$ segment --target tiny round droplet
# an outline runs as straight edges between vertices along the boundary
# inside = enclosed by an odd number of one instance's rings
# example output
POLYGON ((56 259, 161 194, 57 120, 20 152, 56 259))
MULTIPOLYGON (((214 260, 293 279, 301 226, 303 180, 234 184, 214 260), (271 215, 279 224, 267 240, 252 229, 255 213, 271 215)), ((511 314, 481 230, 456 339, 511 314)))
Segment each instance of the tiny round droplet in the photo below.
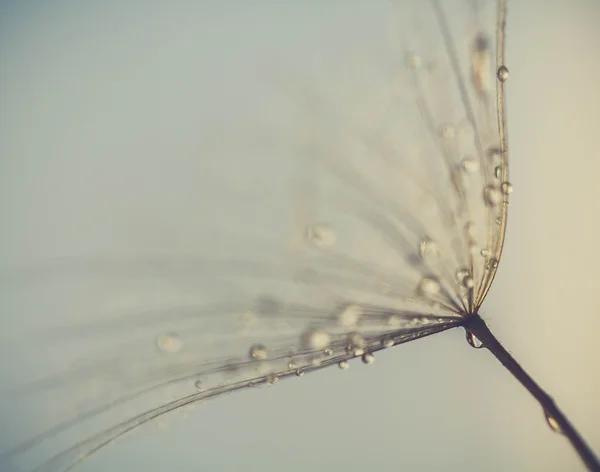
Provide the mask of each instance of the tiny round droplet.
POLYGON ((304 371, 300 369, 299 369, 295 371, 295 375, 298 377, 300 377, 304 375, 304 371))
POLYGON ((267 350, 265 346, 261 344, 256 344, 252 345, 249 351, 249 355, 251 359, 258 360, 263 360, 267 359, 268 355, 267 350))
POLYGON ((429 239, 423 239, 419 245, 419 255, 422 260, 426 262, 432 261, 436 259, 440 256, 440 247, 436 242, 429 239))
POLYGON ((429 296, 436 295, 440 291, 441 287, 439 282, 436 278, 430 277, 424 277, 419 281, 418 289, 419 293, 425 296, 429 296))
POLYGON ((272 385, 276 384, 279 380, 278 376, 276 375, 268 375, 266 379, 268 384, 271 385, 272 385))
POLYGON ((470 173, 474 173, 478 171, 479 171, 479 162, 476 158, 472 157, 465 157, 461 162, 461 169, 465 172, 470 173))
POLYGON ((389 348, 394 346, 394 340, 389 338, 385 338, 387 339, 382 340, 381 345, 385 348, 389 348))
POLYGON ((323 352, 325 356, 329 357, 333 354, 333 350, 330 348, 326 348, 323 352))
POLYGON ((199 391, 202 390, 203 386, 202 382, 200 380, 196 380, 194 384, 195 388, 199 391))
POLYGON ((505 195, 509 195, 513 190, 513 185, 506 181, 501 184, 501 189, 503 194, 505 195))
POLYGON ((468 331, 466 333, 466 339, 469 344, 474 348, 481 348, 483 347, 483 343, 472 333, 468 331))
POLYGON ((485 248, 482 248, 480 252, 480 255, 485 258, 489 257, 490 253, 489 249, 485 248))
POLYGON ((498 68, 497 73, 497 77, 500 82, 505 82, 508 78, 509 74, 509 70, 508 69, 505 65, 502 65, 498 68))
POLYGON ((301 343, 305 349, 322 349, 326 348, 330 341, 330 337, 328 333, 320 329, 310 329, 305 332, 302 335, 301 343))
POLYGON ((338 367, 343 370, 345 370, 349 368, 349 363, 346 361, 341 361, 338 363, 338 367))
POLYGON ((555 432, 559 434, 563 434, 563 432, 559 424, 555 418, 546 412, 544 412, 545 417, 546 421, 551 429, 555 432))
POLYGON ((306 231, 306 238, 309 243, 315 247, 322 248, 329 247, 335 244, 337 237, 335 232, 332 228, 327 225, 321 224, 316 224, 318 225, 309 226, 306 231))
POLYGON ((502 195, 499 189, 493 186, 489 185, 484 188, 484 200, 488 206, 495 206, 502 201, 502 195))
POLYGON ((163 333, 157 337, 156 343, 158 348, 162 351, 168 353, 176 353, 180 351, 183 345, 183 341, 177 333, 163 333))
POLYGON ((372 364, 375 360, 375 359, 372 353, 366 353, 362 355, 362 362, 366 364, 372 364))
POLYGON ((499 262, 497 259, 493 258, 492 258, 487 262, 486 267, 489 269, 496 269, 498 266, 499 262))

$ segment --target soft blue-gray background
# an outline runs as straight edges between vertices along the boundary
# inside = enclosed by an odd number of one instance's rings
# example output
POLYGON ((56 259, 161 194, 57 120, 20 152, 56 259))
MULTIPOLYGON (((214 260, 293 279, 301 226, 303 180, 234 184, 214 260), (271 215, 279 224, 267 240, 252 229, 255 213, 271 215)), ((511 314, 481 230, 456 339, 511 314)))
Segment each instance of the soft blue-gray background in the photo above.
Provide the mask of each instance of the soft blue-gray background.
MULTIPOLYGON (((200 406, 185 420, 167 421, 167 429, 146 428, 103 451, 81 467, 82 471, 133 470, 225 471, 240 468, 247 470, 493 470, 572 471, 584 470, 565 440, 550 432, 537 405, 487 353, 470 349, 458 330, 381 353, 373 366, 353 365, 348 373, 333 369, 265 389, 237 394, 200 406)), ((483 311, 499 338, 553 396, 597 451, 600 447, 600 351, 597 340, 600 324, 600 300, 596 295, 600 258, 596 241, 600 239, 597 130, 600 123, 600 93, 596 85, 600 70, 600 36, 596 25, 600 7, 596 1, 510 2, 507 59, 511 74, 507 87, 511 179, 516 189, 511 203, 508 237, 501 268, 483 311)), ((268 12, 294 7, 263 2, 223 20, 240 36, 235 40, 203 23, 202 10, 219 8, 216 1, 184 10, 184 3, 147 2, 141 15, 138 2, 3 2, 0 12, 0 69, 1 73, 0 172, 18 176, 18 153, 40 156, 35 166, 51 166, 64 153, 81 153, 81 168, 72 169, 85 193, 87 179, 94 179, 92 152, 111 154, 109 146, 141 155, 148 152, 180 153, 193 148, 196 128, 209 135, 220 117, 204 115, 200 103, 211 103, 211 89, 193 90, 195 67, 181 67, 204 54, 211 56, 234 50, 248 28, 259 39, 262 21, 266 22, 264 44, 277 39, 276 30, 300 37, 305 26, 331 14, 334 8, 315 4, 315 18, 297 18, 297 24, 273 25, 268 12), (129 140, 130 129, 147 129, 147 141, 129 140), (167 91, 148 104, 146 86, 167 91), (23 149, 11 148, 9 136, 25 136, 23 149), (93 80, 106 96, 85 93, 93 80), (189 142, 173 142, 168 132, 189 137, 189 142), (12 93, 25 83, 28 97, 12 93), (63 141, 65 126, 74 129, 71 138, 63 141), (114 109, 105 102, 107 96, 115 97, 114 109), (110 128, 110 140, 102 133, 110 128)), ((38 188, 19 188, 18 181, 2 179, 2 242, 4 258, 17 247, 33 256, 61 252, 61 246, 77 253, 77 242, 93 235, 72 234, 72 239, 47 237, 45 246, 39 237, 11 231, 11 224, 45 199, 38 188)), ((223 115, 249 112, 245 96, 234 96, 222 108, 223 115)), ((149 236, 147 247, 161 247, 173 234, 149 236)), ((101 251, 112 233, 98 234, 98 226, 89 221, 101 251)), ((367 3, 347 8, 359 20, 369 9, 367 3)), ((222 86, 222 76, 215 71, 213 79, 203 76, 202 85, 222 86)), ((84 221, 89 215, 74 202, 72 211, 84 221)), ((10 313, 2 313, 2 323, 10 328, 10 313)), ((310 39, 295 43, 298 48, 311 47, 310 39)), ((136 207, 123 210, 136 218, 136 207)), ((133 175, 135 168, 126 168, 123 175, 133 175)), ((243 57, 237 66, 243 72, 243 57)))

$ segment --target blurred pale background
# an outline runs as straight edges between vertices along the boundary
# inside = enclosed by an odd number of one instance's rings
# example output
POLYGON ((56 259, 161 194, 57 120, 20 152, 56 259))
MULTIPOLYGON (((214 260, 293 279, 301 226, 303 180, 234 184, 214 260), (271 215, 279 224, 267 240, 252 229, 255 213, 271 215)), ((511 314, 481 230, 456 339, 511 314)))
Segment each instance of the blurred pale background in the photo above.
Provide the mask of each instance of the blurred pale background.
MULTIPOLYGON (((197 407, 186 420, 166 420, 167 428, 145 428, 106 449, 81 466, 81 471, 128 470, 228 471, 243 468, 248 471, 364 470, 467 471, 575 471, 584 469, 566 441, 550 431, 538 406, 487 352, 470 349, 462 331, 456 330, 380 353, 372 367, 354 363, 349 371, 330 369, 265 389, 234 394, 197 407)), ((507 64, 511 72, 507 88, 511 180, 515 187, 510 209, 507 242, 499 273, 482 311, 497 336, 560 405, 596 450, 600 451, 600 350, 596 337, 600 331, 600 299, 596 297, 600 254, 594 241, 600 240, 600 195, 597 132, 600 121, 600 92, 596 84, 600 71, 600 34, 597 27, 600 4, 594 1, 533 1, 509 3, 507 64)), ((13 149, 0 137, 0 173, 15 168, 16 153, 37 153, 36 141, 52 142, 51 155, 38 158, 41 167, 60 161, 61 148, 72 152, 110 143, 126 143, 130 127, 139 133, 148 117, 161 136, 148 132, 146 145, 129 151, 181 152, 187 144, 170 141, 169 130, 194 136, 194 129, 216 117, 178 114, 178 103, 194 103, 193 77, 182 78, 172 70, 201 53, 220 52, 207 25, 194 29, 195 18, 176 3, 145 3, 143 16, 134 1, 109 6, 96 2, 49 2, 2 2, 0 13, 0 61, 2 106, 0 136, 26 136, 27 149, 13 149), (94 106, 93 97, 82 96, 78 74, 103 86, 113 81, 117 95, 129 93, 129 99, 88 126, 98 126, 95 142, 67 144, 51 128, 71 126, 76 137, 79 110, 94 106), (141 99, 147 71, 163 72, 151 81, 181 92, 155 98, 160 115, 141 99), (130 68, 132 57, 142 54, 153 37, 164 50, 147 69, 139 69, 139 84, 130 68), (10 93, 21 80, 31 89, 31 103, 10 93), (116 121, 111 130, 122 134, 105 139, 101 129, 116 121), (108 29, 115 40, 95 42, 108 29), (46 109, 56 115, 41 117, 46 109)), ((28 195, 35 197, 36 188, 17 191, 2 177, 0 209, 8 222, 28 195)), ((30 244, 2 222, 2 253, 5 258, 20 243, 35 257, 38 246, 35 236, 30 244)), ((224 104, 224 116, 243 104, 243 97, 232 97, 236 102, 224 104)), ((238 28, 261 28, 247 5, 249 21, 238 28)), ((61 243, 77 252, 78 234, 61 243)), ((147 244, 166 244, 173 235, 166 233, 147 244)), ((2 325, 11 327, 10 313, 2 313, 2 325)), ((366 5, 347 12, 360 18, 366 5)), ((268 1, 256 6, 257 10, 269 12, 268 1)), ((52 253, 51 243, 38 251, 52 253)), ((2 359, 4 373, 10 360, 2 359)), ((210 91, 198 91, 206 100, 210 91)))

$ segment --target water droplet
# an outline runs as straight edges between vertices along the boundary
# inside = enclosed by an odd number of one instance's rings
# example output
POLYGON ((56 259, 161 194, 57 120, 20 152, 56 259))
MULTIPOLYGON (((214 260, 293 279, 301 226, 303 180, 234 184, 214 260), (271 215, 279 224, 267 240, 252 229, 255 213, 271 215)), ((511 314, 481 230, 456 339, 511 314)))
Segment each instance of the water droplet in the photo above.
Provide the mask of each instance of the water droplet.
POLYGON ((328 333, 320 329, 310 329, 302 334, 301 339, 301 343, 304 348, 312 350, 324 349, 328 345, 330 341, 330 337, 328 333))
POLYGON ((493 258, 492 258, 487 262, 486 267, 488 269, 496 269, 498 266, 499 262, 497 259, 493 258))
POLYGON ((469 289, 473 287, 474 285, 474 280, 470 273, 470 271, 466 269, 461 269, 456 272, 456 277, 459 283, 464 287, 469 289))
POLYGON ((502 155, 502 150, 498 147, 491 147, 487 149, 487 155, 490 160, 496 160, 501 159, 502 155))
POLYGON ((505 195, 509 195, 513 190, 513 185, 506 181, 501 184, 501 189, 503 194, 505 195))
POLYGON ((546 421, 551 429, 555 432, 560 434, 564 434, 559 424, 555 418, 545 411, 544 413, 546 421))
POLYGON ((501 179, 502 177, 502 166, 496 166, 494 172, 494 174, 496 179, 501 179))
POLYGON ((466 339, 469 344, 474 348, 481 348, 483 347, 483 343, 472 333, 468 331, 466 331, 466 339))
POLYGON ((333 354, 333 350, 331 348, 327 348, 323 351, 325 356, 329 357, 333 354))
POLYGON ((428 262, 438 258, 440 255, 440 247, 436 242, 429 239, 425 239, 420 242, 419 247, 419 255, 423 261, 428 262))
POLYGON ((439 282, 436 278, 432 277, 423 277, 420 281, 418 286, 418 290, 421 295, 428 296, 436 295, 440 291, 441 287, 439 282))
POLYGON ((442 137, 445 139, 451 140, 455 138, 456 132, 454 126, 447 124, 442 127, 442 137))
POLYGON ((183 341, 177 333, 170 332, 172 333, 164 333, 159 335, 156 340, 157 347, 162 351, 168 353, 176 353, 180 351, 183 346, 183 341))
POLYGON ((484 200, 488 206, 495 206, 502 201, 502 195, 499 189, 493 186, 489 185, 484 188, 484 200))
POLYGON ((298 377, 300 377, 304 375, 304 371, 300 369, 299 369, 295 371, 295 375, 298 377))
POLYGON ((372 364, 375 360, 375 359, 372 353, 366 353, 362 355, 362 362, 366 364, 372 364))
POLYGON ((461 169, 465 172, 470 173, 474 173, 478 171, 479 171, 479 162, 476 158, 472 157, 465 157, 461 162, 461 169))
POLYGON ((489 257, 490 253, 489 249, 485 248, 482 248, 480 252, 480 255, 485 258, 489 257))
POLYGON ((340 361, 338 364, 339 368, 343 370, 345 370, 349 368, 349 363, 346 361, 340 361))
POLYGON ((335 232, 332 228, 327 225, 321 224, 309 226, 306 231, 306 238, 309 243, 315 247, 322 248, 328 247, 333 245, 336 241, 337 237, 335 232))
POLYGON ((252 345, 249 351, 249 355, 251 359, 258 360, 263 360, 267 359, 268 355, 267 350, 265 346, 261 344, 256 344, 252 345))
POLYGON ((502 65, 498 68, 497 73, 497 77, 500 82, 504 82, 508 79, 509 73, 508 68, 504 65, 502 65))
POLYGON ((393 347, 394 345, 394 340, 389 338, 382 340, 381 343, 382 347, 387 348, 393 347))
POLYGON ((269 385, 273 385, 277 383, 279 381, 279 377, 276 375, 272 374, 267 376, 266 380, 269 385))
POLYGON ((364 353, 364 349, 366 345, 366 342, 362 335, 357 333, 353 333, 349 338, 348 345, 347 343, 346 349, 347 353, 351 354, 355 356, 359 356, 364 353))
POLYGON ((194 384, 195 388, 199 391, 202 390, 203 386, 202 382, 200 380, 196 380, 194 384))
POLYGON ((347 327, 352 327, 357 324, 362 313, 362 311, 360 307, 356 305, 348 305, 342 309, 338 315, 338 322, 340 326, 347 327))
POLYGON ((413 69, 417 69, 421 67, 422 63, 422 59, 421 58, 418 54, 414 53, 408 53, 406 59, 406 64, 409 68, 413 69))

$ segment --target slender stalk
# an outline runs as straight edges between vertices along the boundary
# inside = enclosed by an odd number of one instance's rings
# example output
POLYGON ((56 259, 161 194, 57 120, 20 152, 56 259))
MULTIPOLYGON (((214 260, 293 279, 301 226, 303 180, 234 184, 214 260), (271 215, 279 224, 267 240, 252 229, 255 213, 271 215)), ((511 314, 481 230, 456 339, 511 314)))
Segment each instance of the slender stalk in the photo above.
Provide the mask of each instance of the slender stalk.
POLYGON ((558 407, 552 398, 541 388, 500 343, 491 332, 486 324, 479 315, 475 314, 469 317, 464 326, 469 332, 477 337, 482 343, 507 369, 532 395, 538 401, 545 413, 549 423, 554 430, 565 435, 589 470, 593 472, 600 472, 600 462, 595 454, 565 415, 558 407))

